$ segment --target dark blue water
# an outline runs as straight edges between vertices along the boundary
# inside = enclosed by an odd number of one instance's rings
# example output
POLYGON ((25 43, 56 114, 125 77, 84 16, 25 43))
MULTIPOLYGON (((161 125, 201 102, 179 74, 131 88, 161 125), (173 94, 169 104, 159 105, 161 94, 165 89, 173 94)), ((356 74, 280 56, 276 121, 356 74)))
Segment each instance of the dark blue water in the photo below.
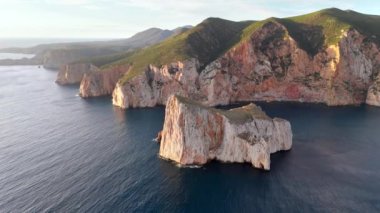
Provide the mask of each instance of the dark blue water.
POLYGON ((152 139, 163 125, 164 108, 122 110, 112 107, 110 98, 83 100, 77 96, 77 87, 61 87, 53 83, 57 73, 34 67, 0 67, 0 212, 255 212, 380 212, 380 109, 368 106, 331 108, 320 105, 284 104, 260 104, 269 115, 282 117, 290 120, 294 134, 294 145, 291 151, 273 155, 270 173, 254 169, 248 164, 223 164, 214 162, 200 169, 179 168, 169 162, 159 159, 157 155, 159 147, 152 139))

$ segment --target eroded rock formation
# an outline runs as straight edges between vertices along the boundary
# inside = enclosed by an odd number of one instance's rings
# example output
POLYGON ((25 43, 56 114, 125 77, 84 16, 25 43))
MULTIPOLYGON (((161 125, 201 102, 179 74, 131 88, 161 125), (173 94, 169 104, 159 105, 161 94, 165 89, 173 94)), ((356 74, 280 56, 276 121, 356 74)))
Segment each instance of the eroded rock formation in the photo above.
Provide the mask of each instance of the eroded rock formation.
POLYGON ((220 110, 207 107, 184 97, 174 95, 169 98, 166 107, 165 120, 161 139, 159 155, 164 158, 172 160, 183 165, 204 164, 211 160, 218 160, 224 162, 250 162, 255 167, 270 170, 270 154, 282 150, 289 150, 292 145, 292 133, 290 123, 285 120, 277 118, 272 119, 267 116, 260 108, 253 104, 230 110, 220 110))
POLYGON ((83 78, 84 74, 87 74, 91 72, 99 71, 99 68, 91 64, 87 63, 77 63, 73 64, 68 64, 61 67, 60 70, 57 75, 56 83, 57 83, 61 85, 75 84, 79 84, 83 78))
POLYGON ((197 89, 196 82, 198 78, 198 73, 199 65, 196 59, 181 62, 179 61, 159 68, 151 65, 143 75, 139 75, 123 85, 118 83, 113 93, 113 104, 122 108, 137 107, 152 107, 158 104, 163 105, 165 104, 170 95, 174 94, 174 93, 189 97, 197 93, 197 89))
POLYGON ((93 72, 85 73, 81 82, 79 92, 80 92, 80 96, 84 98, 111 95, 114 89, 116 84, 122 75, 123 75, 129 70, 129 66, 117 66, 104 70, 93 72))
MULTIPOLYGON (((307 48, 302 45, 299 38, 295 40, 281 23, 274 21, 270 21, 257 30, 247 39, 241 42, 200 71, 197 59, 191 59, 158 67, 151 65, 146 69, 145 73, 134 78, 123 84, 118 84, 113 94, 113 104, 122 108, 137 107, 150 107, 159 104, 164 104, 170 95, 176 93, 186 96, 210 106, 217 105, 223 105, 241 101, 292 101, 325 103, 329 105, 343 105, 367 103, 373 104, 377 96, 372 93, 367 93, 371 85, 376 85, 374 80, 380 71, 380 52, 378 46, 372 41, 355 30, 341 31, 340 40, 337 45, 311 47, 307 48)), ((317 29, 311 29, 310 35, 318 34, 317 29)))
POLYGON ((370 86, 368 90, 366 102, 368 105, 379 106, 380 106, 380 72, 373 82, 371 86, 370 86))

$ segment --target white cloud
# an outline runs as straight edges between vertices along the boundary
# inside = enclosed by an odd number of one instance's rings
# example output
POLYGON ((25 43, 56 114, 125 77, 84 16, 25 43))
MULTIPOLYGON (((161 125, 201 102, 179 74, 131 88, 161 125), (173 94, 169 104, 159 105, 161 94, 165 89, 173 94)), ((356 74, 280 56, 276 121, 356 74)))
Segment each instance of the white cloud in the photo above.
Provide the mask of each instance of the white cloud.
POLYGON ((379 2, 371 0, 363 0, 359 2, 354 0, 0 0, 0 4, 3 9, 0 14, 0 28, 3 29, 0 36, 13 35, 21 36, 31 34, 51 36, 59 35, 64 37, 99 36, 125 37, 150 27, 157 27, 169 29, 188 24, 196 25, 207 17, 218 17, 237 21, 242 20, 259 20, 274 16, 281 17, 298 15, 329 7, 337 7, 343 9, 353 9, 361 12, 378 14, 379 2), (98 27, 93 24, 100 24, 98 27))
POLYGON ((45 0, 45 2, 51 4, 68 5, 87 5, 91 3, 89 0, 45 0))

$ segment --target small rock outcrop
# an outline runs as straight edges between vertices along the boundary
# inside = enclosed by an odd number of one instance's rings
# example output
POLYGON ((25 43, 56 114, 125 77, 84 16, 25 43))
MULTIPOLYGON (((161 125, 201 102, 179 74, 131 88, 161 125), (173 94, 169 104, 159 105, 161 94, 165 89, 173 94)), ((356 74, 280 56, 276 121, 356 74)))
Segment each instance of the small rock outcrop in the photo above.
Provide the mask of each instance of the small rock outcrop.
POLYGON ((253 104, 229 110, 221 110, 207 107, 191 100, 178 95, 174 95, 169 98, 166 106, 165 121, 161 136, 159 156, 174 161, 182 165, 201 165, 206 163, 211 160, 218 160, 224 162, 249 162, 256 168, 270 170, 270 154, 282 150, 287 150, 291 149, 292 143, 292 135, 291 126, 289 122, 283 119, 276 118, 272 119, 265 114, 260 108, 253 104))
POLYGON ((83 78, 84 74, 87 74, 91 72, 99 71, 99 68, 91 64, 87 63, 78 63, 74 64, 71 64, 63 65, 57 75, 56 83, 61 84, 59 85, 79 84, 83 78))
POLYGON ((109 69, 102 70, 94 72, 85 73, 81 82, 79 92, 81 97, 85 98, 103 96, 107 95, 111 95, 119 79, 129 70, 129 66, 116 66, 109 69))

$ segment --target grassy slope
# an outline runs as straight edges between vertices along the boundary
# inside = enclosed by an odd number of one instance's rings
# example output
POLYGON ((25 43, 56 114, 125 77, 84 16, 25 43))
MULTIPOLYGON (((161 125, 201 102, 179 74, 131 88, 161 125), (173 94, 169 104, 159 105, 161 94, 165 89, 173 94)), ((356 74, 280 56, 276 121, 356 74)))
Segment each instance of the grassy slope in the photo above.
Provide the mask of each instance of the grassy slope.
POLYGON ((190 30, 176 36, 170 38, 159 44, 143 49, 124 59, 111 64, 109 66, 128 63, 133 65, 133 69, 121 79, 121 83, 125 82, 144 71, 149 64, 153 64, 156 66, 160 66, 178 60, 185 60, 189 58, 198 58, 202 67, 214 60, 237 42, 239 41, 243 29, 252 22, 234 22, 216 18, 209 18, 190 30))
POLYGON ((245 29, 243 35, 242 40, 248 39, 251 34, 270 21, 276 21, 284 25, 287 29, 292 37, 296 40, 299 45, 309 53, 314 54, 321 48, 330 45, 338 43, 342 35, 342 31, 346 31, 351 28, 358 30, 361 33, 373 39, 375 42, 380 43, 380 16, 368 15, 359 13, 352 11, 343 11, 335 8, 331 8, 304 15, 294 17, 279 19, 281 18, 272 18, 262 21, 254 23, 245 29), (376 38, 372 38, 372 36, 376 36, 376 38))
POLYGON ((340 40, 341 30, 346 30, 350 28, 354 28, 363 34, 370 37, 375 35, 378 43, 380 35, 380 16, 376 16, 363 14, 352 11, 343 11, 335 8, 331 8, 305 15, 290 18, 288 19, 296 22, 321 26, 323 27, 323 31, 325 38, 325 44, 335 44, 340 40))
POLYGON ((73 63, 90 63, 98 67, 102 68, 106 66, 106 65, 130 56, 135 52, 128 52, 126 53, 119 53, 102 56, 89 58, 87 59, 82 59, 73 63))

